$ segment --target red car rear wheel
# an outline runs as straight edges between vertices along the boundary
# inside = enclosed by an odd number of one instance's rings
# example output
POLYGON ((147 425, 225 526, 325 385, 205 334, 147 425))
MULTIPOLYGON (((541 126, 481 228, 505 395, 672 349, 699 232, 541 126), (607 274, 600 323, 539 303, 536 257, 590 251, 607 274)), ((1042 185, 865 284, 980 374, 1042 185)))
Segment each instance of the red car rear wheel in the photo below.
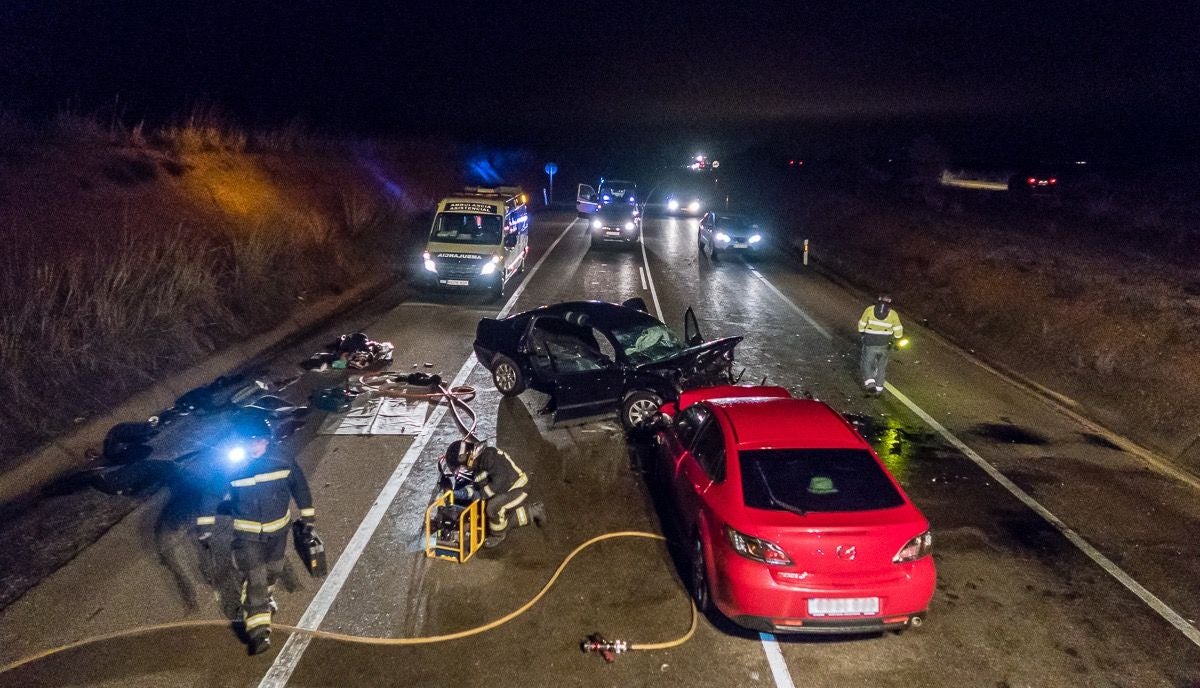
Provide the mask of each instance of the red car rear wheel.
POLYGON ((707 563, 701 538, 697 535, 694 539, 691 555, 691 592, 695 606, 701 614, 707 613, 711 610, 712 604, 707 571, 707 563))

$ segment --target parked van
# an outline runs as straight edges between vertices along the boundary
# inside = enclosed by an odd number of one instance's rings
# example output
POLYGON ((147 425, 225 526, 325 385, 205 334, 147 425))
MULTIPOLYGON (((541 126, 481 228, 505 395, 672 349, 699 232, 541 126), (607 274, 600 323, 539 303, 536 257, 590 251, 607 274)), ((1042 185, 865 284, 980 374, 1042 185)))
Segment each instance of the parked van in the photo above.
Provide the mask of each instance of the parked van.
POLYGON ((525 269, 528 252, 529 217, 526 196, 519 187, 500 186, 495 188, 467 187, 463 193, 442 199, 439 203, 423 256, 423 276, 428 287, 487 289, 498 299, 503 296, 510 281, 525 269))

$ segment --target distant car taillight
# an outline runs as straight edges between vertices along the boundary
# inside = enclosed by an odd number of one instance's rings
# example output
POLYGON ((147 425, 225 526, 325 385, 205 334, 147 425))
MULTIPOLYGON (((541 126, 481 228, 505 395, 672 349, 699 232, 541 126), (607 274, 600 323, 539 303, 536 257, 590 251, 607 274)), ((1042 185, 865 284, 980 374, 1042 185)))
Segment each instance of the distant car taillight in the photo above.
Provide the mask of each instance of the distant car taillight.
POLYGON ((726 526, 726 534, 732 547, 739 555, 757 562, 773 565, 787 566, 793 563, 786 553, 777 545, 769 541, 744 534, 726 526))
POLYGON ((1028 184, 1032 185, 1036 184, 1037 180, 1036 178, 1028 178, 1027 181, 1028 184))
POLYGON ((932 549, 932 536, 930 531, 926 531, 908 541, 898 552, 893 559, 893 563, 904 563, 914 561, 929 555, 932 549))

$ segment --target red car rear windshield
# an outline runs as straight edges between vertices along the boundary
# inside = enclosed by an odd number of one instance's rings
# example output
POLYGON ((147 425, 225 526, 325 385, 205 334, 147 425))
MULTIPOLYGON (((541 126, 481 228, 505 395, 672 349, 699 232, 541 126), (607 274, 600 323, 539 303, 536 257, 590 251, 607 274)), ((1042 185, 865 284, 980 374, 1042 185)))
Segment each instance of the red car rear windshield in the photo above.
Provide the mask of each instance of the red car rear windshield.
POLYGON ((798 510, 818 512, 859 511, 892 508, 902 505, 904 500, 887 475, 871 454, 864 450, 848 449, 783 449, 773 450, 743 451, 740 455, 744 500, 747 507, 772 510, 798 510))

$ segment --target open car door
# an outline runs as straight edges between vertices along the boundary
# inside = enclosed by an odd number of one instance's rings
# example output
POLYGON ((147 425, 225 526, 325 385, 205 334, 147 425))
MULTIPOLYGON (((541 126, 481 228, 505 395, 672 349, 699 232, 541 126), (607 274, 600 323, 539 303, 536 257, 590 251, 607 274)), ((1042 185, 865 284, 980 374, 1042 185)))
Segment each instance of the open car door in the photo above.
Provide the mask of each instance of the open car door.
POLYGON ((596 213, 599 207, 598 197, 595 188, 586 184, 579 184, 577 193, 576 206, 578 213, 586 215, 591 215, 596 213))
POLYGON ((689 306, 684 315, 684 337, 686 345, 690 347, 704 343, 704 337, 700 330, 696 316, 692 308, 689 306))
POLYGON ((602 352, 591 330, 582 328, 580 332, 568 336, 558 335, 548 336, 544 339, 555 373, 554 387, 555 407, 555 422, 608 413, 615 407, 624 388, 624 372, 610 356, 602 352))

